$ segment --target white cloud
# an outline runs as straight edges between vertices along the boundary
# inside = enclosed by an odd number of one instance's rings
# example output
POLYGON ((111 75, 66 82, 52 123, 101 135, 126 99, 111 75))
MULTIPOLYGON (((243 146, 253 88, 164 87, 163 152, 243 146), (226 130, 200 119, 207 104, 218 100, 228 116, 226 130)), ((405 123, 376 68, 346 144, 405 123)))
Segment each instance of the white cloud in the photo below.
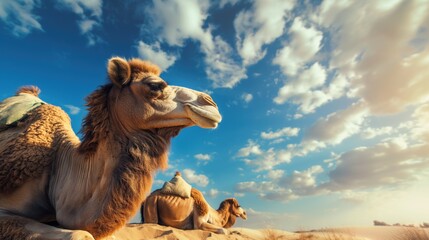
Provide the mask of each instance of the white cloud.
POLYGON ((392 133, 393 129, 392 127, 388 126, 386 127, 376 128, 372 128, 370 127, 365 129, 361 134, 362 137, 366 139, 371 139, 378 136, 383 135, 389 134, 392 133))
POLYGON ((301 129, 297 128, 285 127, 285 128, 275 131, 276 132, 271 131, 267 132, 263 132, 261 133, 261 137, 264 139, 275 139, 279 138, 288 137, 297 136, 300 130, 301 129))
MULTIPOLYGON (((264 199, 286 202, 304 196, 335 192, 341 193, 344 200, 356 202, 361 202, 366 194, 351 194, 347 191, 355 191, 359 189, 382 189, 399 186, 419 179, 424 176, 429 176, 429 148, 426 141, 427 136, 419 135, 421 142, 411 145, 406 138, 400 137, 389 139, 372 147, 361 147, 339 155, 335 155, 333 167, 328 173, 329 179, 325 182, 316 179, 325 171, 320 165, 315 165, 302 171, 295 170, 290 175, 285 175, 284 171, 268 166, 277 166, 271 161, 277 153, 272 149, 263 152, 259 155, 254 155, 260 165, 254 164, 261 170, 268 170, 264 178, 269 181, 254 181, 238 183, 235 188, 238 193, 253 193, 264 199)), ((426 105, 416 110, 414 115, 416 119, 426 115, 429 111, 426 105)), ((307 152, 327 146, 316 145, 307 148, 307 152)), ((417 120, 412 125, 412 129, 420 129, 417 120)), ((338 142, 331 137, 326 137, 331 144, 338 142)), ((411 135, 407 137, 412 139, 411 135)))
POLYGON ((306 133, 304 138, 304 142, 309 142, 316 141, 321 143, 325 145, 335 145, 341 143, 345 139, 357 133, 360 129, 366 116, 368 116, 368 112, 366 106, 366 104, 362 102, 357 103, 353 104, 348 108, 331 114, 324 118, 319 119, 306 133))
POLYGON ((260 145, 249 139, 246 146, 242 148, 237 152, 236 156, 242 159, 246 165, 253 167, 253 172, 259 172, 263 171, 272 170, 278 165, 285 163, 289 163, 291 161, 292 153, 289 149, 281 150, 276 150, 273 148, 266 150, 261 149, 260 145))
POLYGON ((165 180, 163 179, 157 179, 155 178, 151 187, 151 191, 162 188, 165 182, 165 180))
POLYGON ((425 174, 429 174, 429 148, 427 144, 409 145, 404 138, 394 138, 378 144, 372 147, 361 147, 342 154, 337 159, 337 167, 329 172, 330 181, 322 186, 332 190, 356 189, 361 188, 371 188, 387 186, 395 186, 416 180, 425 174))
POLYGON ((40 0, 2 0, 0 3, 0 20, 4 22, 7 27, 11 30, 13 35, 18 36, 24 36, 30 33, 34 30, 39 30, 43 31, 42 27, 39 21, 39 16, 33 14, 34 8, 40 7, 40 0))
POLYGON ((280 110, 279 109, 271 108, 272 109, 268 109, 266 113, 266 116, 274 115, 280 113, 280 110))
POLYGON ((368 192, 353 190, 345 190, 339 192, 340 196, 340 200, 341 199, 348 202, 357 203, 363 203, 368 200, 372 193, 368 192))
POLYGON ((257 182, 256 181, 242 182, 236 184, 235 190, 240 193, 252 193, 256 194, 260 197, 266 199, 285 202, 296 199, 303 196, 321 193, 323 191, 318 188, 317 180, 316 179, 318 175, 324 172, 323 167, 316 165, 302 171, 295 171, 290 175, 284 176, 284 171, 280 170, 273 170, 269 172, 267 176, 270 180, 257 182))
POLYGON ((102 0, 57 0, 58 4, 60 4, 60 7, 68 8, 69 9, 73 12, 81 16, 86 16, 85 12, 89 12, 89 16, 93 16, 99 18, 101 17, 102 13, 102 0))
POLYGON ((248 182, 243 182, 237 183, 235 187, 236 191, 240 192, 259 193, 264 194, 262 193, 272 191, 276 190, 280 190, 279 189, 273 182, 269 181, 256 182, 254 181, 250 181, 248 182))
POLYGON ((296 114, 294 114, 293 117, 295 119, 299 119, 303 117, 303 115, 298 113, 296 114))
POLYGON ((153 8, 146 9, 146 13, 152 18, 151 25, 152 25, 159 30, 159 34, 157 34, 160 41, 164 41, 171 46, 184 46, 184 41, 189 38, 203 41, 203 45, 208 45, 211 40, 211 35, 209 31, 202 28, 204 22, 208 16, 207 12, 210 4, 207 0, 200 1, 192 0, 186 2, 175 0, 166 0, 164 1, 153 1, 153 8))
POLYGON ((156 64, 163 70, 166 70, 175 63, 177 57, 173 55, 169 55, 165 52, 161 50, 159 42, 154 43, 153 45, 149 45, 143 42, 144 41, 139 41, 137 48, 140 57, 146 59, 147 59, 156 64))
POLYGON ((323 118, 318 119, 310 128, 308 128, 304 134, 303 140, 298 144, 289 144, 286 150, 279 150, 286 154, 287 154, 290 162, 292 158, 298 156, 303 157, 312 152, 320 150, 330 146, 338 145, 348 138, 358 133, 361 129, 364 123, 365 118, 368 116, 368 110, 364 102, 360 101, 351 105, 347 108, 333 113, 323 118))
POLYGON ((69 110, 69 112, 71 115, 75 115, 78 114, 81 110, 80 108, 72 105, 65 105, 65 108, 66 106, 69 110))
POLYGON ((197 153, 199 154, 195 154, 194 157, 196 159, 200 161, 209 161, 213 158, 208 154, 197 153))
POLYGON ((286 140, 283 138, 276 138, 278 139, 273 139, 275 140, 270 141, 270 144, 278 144, 283 142, 286 140))
POLYGON ((326 144, 322 141, 311 139, 305 139, 299 144, 291 144, 290 143, 289 148, 292 153, 292 156, 301 156, 301 157, 305 156, 310 153, 324 148, 327 147, 327 144, 326 144))
POLYGON ((290 163, 292 155, 292 152, 288 150, 276 150, 273 148, 271 148, 266 151, 262 152, 258 155, 256 155, 256 158, 251 159, 246 157, 243 161, 248 165, 254 167, 253 171, 258 172, 262 171, 271 170, 275 167, 281 164, 286 163, 290 163))
POLYGON ((279 90, 279 95, 276 99, 275 102, 279 104, 285 102, 289 98, 293 97, 293 96, 305 93, 311 90, 319 87, 324 85, 326 78, 327 73, 325 69, 317 61, 309 68, 302 72, 302 74, 297 78, 289 82, 279 90))
POLYGON ((243 93, 241 97, 242 98, 244 102, 249 103, 251 100, 252 102, 253 96, 253 95, 249 93, 243 93))
POLYGON ((219 3, 220 8, 222 8, 229 4, 233 6, 233 5, 237 4, 240 0, 220 0, 219 3))
POLYGON ((238 151, 237 156, 240 157, 246 157, 252 155, 258 155, 262 154, 262 149, 261 151, 260 146, 251 140, 248 140, 247 146, 242 148, 238 151))
POLYGON ((184 169, 183 172, 183 176, 185 180, 191 184, 196 184, 196 185, 201 187, 205 187, 209 184, 209 180, 208 177, 202 174, 197 174, 194 170, 190 169, 184 169))
POLYGON ((86 19, 79 21, 78 24, 82 34, 86 34, 88 33, 95 27, 100 24, 98 22, 90 19, 86 19))
POLYGON ((279 65, 285 75, 290 76, 295 76, 304 65, 314 57, 321 47, 321 43, 323 38, 323 33, 319 31, 313 26, 307 26, 303 19, 300 17, 296 17, 291 27, 288 32, 291 38, 290 44, 285 46, 285 47, 277 52, 276 56, 273 61, 273 63, 279 65))
POLYGON ((387 2, 382 0, 374 1, 334 1, 328 0, 322 2, 317 18, 319 23, 328 31, 331 38, 330 67, 345 77, 349 78, 353 89, 357 89, 356 96, 362 98, 367 102, 372 114, 391 114, 403 111, 407 106, 423 102, 429 100, 429 86, 426 81, 429 77, 429 50, 426 46, 429 42, 429 31, 427 31, 427 24, 429 20, 429 4, 425 1, 395 1, 387 2))
POLYGON ((233 51, 231 47, 219 36, 215 36, 213 43, 213 47, 207 46, 202 45, 202 50, 205 55, 205 59, 206 67, 205 71, 209 79, 213 80, 213 86, 216 87, 232 88, 241 80, 247 78, 246 72, 245 68, 239 65, 232 59, 231 54, 233 51))
POLYGON ((296 77, 291 78, 284 86, 279 89, 278 94, 274 99, 274 102, 278 104, 282 104, 289 100, 293 103, 297 105, 300 112, 305 114, 313 112, 319 107, 328 102, 338 98, 344 95, 345 89, 348 85, 347 79, 340 75, 336 76, 329 84, 328 86, 325 85, 327 74, 326 70, 317 61, 309 68, 303 71, 296 77))
POLYGON ((414 125, 412 129, 411 128, 412 139, 420 143, 422 142, 429 143, 429 120, 428 122, 429 116, 429 103, 425 103, 417 108, 414 112, 412 116, 413 117, 414 125))
POLYGON ((295 170, 291 175, 285 178, 282 182, 285 186, 289 186, 293 190, 295 194, 304 195, 312 194, 316 192, 317 184, 316 178, 318 174, 324 172, 323 168, 319 165, 315 165, 303 171, 299 171, 295 170))
POLYGON ((217 189, 210 189, 208 193, 208 196, 212 198, 214 198, 218 196, 219 192, 219 190, 217 189))
POLYGON ((202 92, 207 93, 205 94, 212 95, 213 93, 213 91, 208 89, 204 89, 206 90, 202 90, 202 92))
POLYGON ((232 49, 220 36, 213 36, 211 32, 211 26, 203 27, 208 16, 208 10, 210 6, 210 2, 206 0, 202 1, 190 0, 191 1, 169 0, 163 1, 153 1, 153 6, 146 9, 145 14, 151 19, 151 23, 142 27, 154 29, 157 33, 158 41, 168 43, 170 46, 183 47, 186 40, 190 39, 199 42, 201 51, 204 55, 205 71, 209 79, 212 79, 214 87, 221 87, 232 88, 242 79, 247 78, 244 68, 236 63, 231 57, 232 49))
POLYGON ((243 197, 246 195, 243 193, 239 193, 235 192, 233 193, 234 197, 243 197))
POLYGON ((101 26, 100 21, 101 23, 102 17, 102 8, 103 0, 57 0, 57 8, 68 10, 78 15, 80 19, 77 22, 81 32, 87 39, 89 47, 97 43, 102 41, 100 37, 93 33, 94 29, 101 26))
POLYGON ((294 193, 291 189, 286 189, 280 188, 279 190, 262 193, 260 195, 262 198, 274 201, 286 202, 297 199, 300 197, 294 193))
POLYGON ((250 65, 256 63, 265 56, 266 50, 261 49, 263 46, 271 43, 283 34, 286 20, 289 13, 294 7, 296 1, 272 0, 257 0, 253 2, 252 9, 243 11, 239 13, 234 21, 234 25, 236 33, 236 37, 238 38, 237 47, 239 53, 243 60, 244 65, 250 65))
POLYGON ((268 178, 271 179, 276 180, 274 179, 279 179, 284 175, 284 171, 280 169, 276 169, 278 170, 270 170, 267 175, 268 178))

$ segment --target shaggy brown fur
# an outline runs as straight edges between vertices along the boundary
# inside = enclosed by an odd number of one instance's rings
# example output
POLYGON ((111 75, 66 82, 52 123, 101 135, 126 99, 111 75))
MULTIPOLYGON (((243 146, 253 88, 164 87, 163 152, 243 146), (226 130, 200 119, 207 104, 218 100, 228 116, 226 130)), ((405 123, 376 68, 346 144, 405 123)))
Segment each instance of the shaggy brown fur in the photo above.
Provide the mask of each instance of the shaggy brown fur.
POLYGON ((41 91, 38 87, 34 86, 25 86, 23 87, 22 87, 18 90, 16 94, 25 93, 33 95, 37 97, 40 93, 41 91))
POLYGON ((144 78, 140 75, 145 74, 152 74, 158 76, 160 75, 161 71, 161 70, 158 66, 146 61, 142 61, 139 59, 132 59, 129 62, 130 67, 131 65, 131 79, 133 79, 144 78))
POLYGON ((18 127, 14 133, 6 139, 0 139, 0 193, 7 193, 19 187, 30 179, 39 178, 47 168, 50 168, 59 139, 66 131, 62 128, 63 123, 70 124, 70 119, 67 114, 58 107, 47 104, 44 104, 30 112, 24 122, 20 122, 18 127))
POLYGON ((36 238, 30 236, 31 234, 32 233, 25 229, 25 222, 22 221, 22 219, 15 217, 6 217, 0 219, 0 238, 3 240, 8 240, 29 239, 34 239, 36 238))
POLYGON ((109 84, 101 87, 95 91, 90 95, 86 99, 87 103, 88 113, 84 120, 81 131, 83 138, 81 143, 79 146, 79 151, 82 153, 89 152, 93 152, 97 149, 98 145, 100 139, 105 139, 110 131, 109 127, 113 127, 110 121, 109 113, 105 111, 109 109, 108 102, 108 95, 113 85, 109 84))
MULTIPOLYGON (((69 117, 60 108, 47 104, 32 110, 27 118, 14 127, 0 132, 0 235, 1 239, 14 238, 16 233, 21 232, 24 237, 18 239, 31 238, 32 234, 39 234, 43 239, 43 232, 38 233, 36 229, 43 229, 60 238, 68 238, 75 233, 81 236, 81 231, 66 231, 36 222, 56 218, 61 227, 72 229, 87 230, 82 236, 87 237, 90 233, 97 239, 105 237, 124 225, 138 209, 152 183, 152 175, 156 170, 167 166, 170 139, 178 134, 184 127, 196 125, 207 128, 216 127, 221 118, 216 106, 206 94, 184 88, 168 86, 159 76, 161 70, 155 65, 136 59, 129 61, 119 58, 111 58, 108 65, 108 73, 111 82, 99 88, 87 98, 88 114, 84 121, 82 130, 83 136, 81 143, 72 130, 69 117), (33 226, 30 233, 22 231, 22 226, 10 220, 10 213, 22 216, 21 223, 33 226), (188 103, 200 111, 184 111, 188 103), (153 89, 154 84, 161 88, 153 89), (197 113, 204 112, 204 116, 197 113), (193 99, 190 103, 189 96, 193 99)), ((37 95, 40 91, 35 87, 24 87, 17 92, 37 95)))
POLYGON ((225 223, 221 225, 225 228, 228 228, 233 226, 235 224, 236 220, 236 216, 238 212, 236 210, 240 207, 237 200, 233 198, 229 198, 231 199, 227 199, 222 202, 221 203, 217 211, 218 211, 220 215, 225 216, 225 223))
POLYGON ((207 214, 209 210, 209 206, 204 197, 200 191, 194 188, 192 188, 191 192, 191 196, 194 200, 194 209, 197 211, 198 215, 203 215, 207 214))
MULTIPOLYGON (((112 119, 109 106, 109 94, 113 86, 112 83, 101 87, 87 98, 88 115, 84 120, 82 131, 83 135, 82 143, 79 147, 79 152, 92 154, 97 149, 100 139, 104 139, 113 133, 119 142, 123 143, 123 148, 121 152, 126 153, 120 156, 118 167, 114 173, 112 187, 113 191, 110 196, 111 198, 106 206, 103 206, 103 211, 100 218, 93 224, 84 229, 93 234, 94 238, 101 238, 109 235, 116 229, 118 225, 124 225, 128 220, 129 216, 133 214, 140 206, 140 202, 135 199, 143 199, 152 184, 152 173, 159 168, 163 169, 167 167, 168 155, 168 150, 170 142, 170 138, 177 135, 182 127, 175 127, 164 129, 140 131, 128 136, 123 136, 118 124, 112 119)), ((130 66, 133 73, 140 71, 145 73, 153 71, 155 65, 136 59, 130 62, 130 66)), ((155 72, 159 74, 160 70, 155 72)), ((114 70, 109 69, 110 72, 114 70)))

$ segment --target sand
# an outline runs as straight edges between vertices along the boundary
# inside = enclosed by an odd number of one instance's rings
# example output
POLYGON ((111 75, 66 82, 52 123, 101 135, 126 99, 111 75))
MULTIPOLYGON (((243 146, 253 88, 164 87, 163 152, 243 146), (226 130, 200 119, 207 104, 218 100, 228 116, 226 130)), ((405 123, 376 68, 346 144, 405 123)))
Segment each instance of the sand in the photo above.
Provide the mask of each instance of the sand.
POLYGON ((247 240, 251 239, 258 240, 403 240, 408 239, 429 240, 429 229, 382 226, 353 228, 340 228, 326 229, 308 232, 304 232, 296 233, 272 229, 229 228, 229 235, 222 235, 200 230, 183 230, 162 226, 155 224, 130 224, 125 227, 114 234, 116 240, 138 240, 143 239, 172 240, 237 240, 247 240), (409 236, 418 233, 424 238, 410 238, 409 236))

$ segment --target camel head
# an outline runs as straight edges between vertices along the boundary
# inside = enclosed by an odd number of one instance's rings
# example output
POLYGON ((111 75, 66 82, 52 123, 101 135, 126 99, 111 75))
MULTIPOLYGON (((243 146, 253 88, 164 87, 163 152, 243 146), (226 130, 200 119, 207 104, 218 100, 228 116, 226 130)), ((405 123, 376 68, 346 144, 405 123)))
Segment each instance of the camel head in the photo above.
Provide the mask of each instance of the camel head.
POLYGON ((235 215, 236 217, 240 217, 244 220, 248 219, 247 218, 247 215, 245 210, 239 205, 238 201, 234 198, 229 198, 231 199, 224 200, 230 204, 230 210, 229 210, 231 214, 235 215))
POLYGON ((195 125, 204 128, 216 128, 221 119, 221 117, 216 104, 209 95, 191 89, 175 86, 170 86, 159 76, 161 72, 159 67, 151 63, 137 59, 126 60, 115 56, 108 61, 108 76, 113 85, 109 96, 111 104, 110 105, 121 127, 129 131, 145 129, 158 129, 176 127, 180 128, 195 125))

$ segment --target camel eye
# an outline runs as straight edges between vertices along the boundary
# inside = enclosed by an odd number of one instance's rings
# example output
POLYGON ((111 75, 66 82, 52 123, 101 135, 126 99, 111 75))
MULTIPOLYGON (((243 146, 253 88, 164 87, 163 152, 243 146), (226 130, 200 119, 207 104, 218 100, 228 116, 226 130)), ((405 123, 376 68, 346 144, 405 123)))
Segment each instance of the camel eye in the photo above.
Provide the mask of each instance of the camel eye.
POLYGON ((165 82, 152 82, 147 84, 151 91, 163 91, 164 88, 168 86, 167 85, 165 82))

